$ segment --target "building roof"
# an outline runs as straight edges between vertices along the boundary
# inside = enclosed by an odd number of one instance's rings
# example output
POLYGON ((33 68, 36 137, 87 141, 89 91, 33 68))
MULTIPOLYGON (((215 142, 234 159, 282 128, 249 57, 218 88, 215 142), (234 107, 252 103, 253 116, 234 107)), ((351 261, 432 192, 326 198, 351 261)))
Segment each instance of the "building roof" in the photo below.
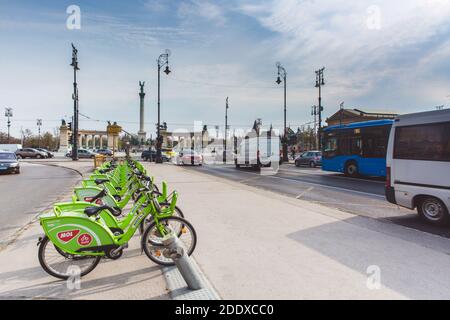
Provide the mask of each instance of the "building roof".
POLYGON ((392 119, 399 115, 398 114, 394 112, 390 111, 370 110, 371 111, 354 108, 355 109, 341 109, 325 120, 328 122, 328 121, 339 120, 342 116, 343 118, 362 117, 366 117, 371 119, 375 118, 386 119, 392 119))

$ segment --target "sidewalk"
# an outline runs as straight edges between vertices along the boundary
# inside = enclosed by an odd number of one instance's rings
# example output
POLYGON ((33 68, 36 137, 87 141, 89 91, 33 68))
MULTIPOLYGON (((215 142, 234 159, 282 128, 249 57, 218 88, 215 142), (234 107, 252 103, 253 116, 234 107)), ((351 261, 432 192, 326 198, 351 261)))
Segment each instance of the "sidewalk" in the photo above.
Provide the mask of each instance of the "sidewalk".
MULTIPOLYGON (((37 245, 38 237, 42 235, 42 230, 37 221, 29 224, 14 242, 0 252, 0 299, 133 299, 170 299, 166 286, 165 280, 160 267, 151 261, 141 252, 139 242, 139 233, 133 238, 121 259, 115 261, 107 260, 102 260, 95 270, 81 279, 81 289, 68 289, 67 283, 52 277, 43 271, 38 261, 38 249, 37 245)), ((76 170, 87 175, 93 168, 93 160, 81 160, 76 162, 52 160, 37 160, 42 164, 63 166, 76 170)), ((63 198, 69 200, 72 193, 66 193, 63 198)))
POLYGON ((176 189, 179 193, 179 204, 188 220, 192 222, 198 234, 198 242, 194 257, 220 295, 225 299, 450 299, 450 280, 448 276, 450 269, 450 240, 385 222, 357 216, 304 201, 286 197, 197 172, 195 168, 189 169, 168 164, 160 165, 144 163, 158 181, 167 180, 170 190, 176 189), (380 288, 376 289, 377 277, 373 272, 380 269, 380 288))

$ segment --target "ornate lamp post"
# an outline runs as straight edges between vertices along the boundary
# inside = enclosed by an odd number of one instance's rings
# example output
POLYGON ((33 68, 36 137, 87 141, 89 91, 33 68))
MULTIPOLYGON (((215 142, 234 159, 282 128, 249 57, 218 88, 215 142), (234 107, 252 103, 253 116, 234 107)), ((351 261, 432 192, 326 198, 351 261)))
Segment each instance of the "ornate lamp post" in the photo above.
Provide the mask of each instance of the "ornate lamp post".
POLYGON ((158 114, 157 131, 156 152, 156 158, 155 162, 158 163, 162 163, 162 137, 160 133, 161 128, 160 119, 160 74, 161 70, 165 65, 166 67, 164 71, 168 76, 171 71, 169 68, 169 61, 168 59, 170 55, 170 50, 166 49, 165 53, 161 54, 158 59, 157 61, 158 73, 158 114))
POLYGON ((283 161, 288 161, 287 140, 287 136, 286 115, 286 94, 287 88, 286 83, 287 73, 284 67, 278 62, 276 65, 278 73, 278 76, 276 82, 279 85, 282 81, 284 84, 284 133, 282 141, 283 157, 283 161))
POLYGON ((74 77, 72 98, 74 102, 74 106, 73 129, 73 135, 72 158, 73 162, 78 160, 78 102, 78 97, 77 80, 76 76, 79 69, 78 64, 77 55, 78 51, 72 43, 72 61, 71 65, 73 68, 73 77, 74 77))

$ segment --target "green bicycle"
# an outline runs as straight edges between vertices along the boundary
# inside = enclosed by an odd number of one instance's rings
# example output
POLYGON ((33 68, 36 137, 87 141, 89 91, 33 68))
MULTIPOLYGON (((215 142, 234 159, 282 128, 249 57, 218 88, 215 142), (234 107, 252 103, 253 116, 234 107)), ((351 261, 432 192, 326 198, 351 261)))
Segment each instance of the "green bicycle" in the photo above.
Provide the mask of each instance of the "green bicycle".
POLYGON ((152 214, 152 222, 146 228, 141 240, 141 247, 151 261, 163 265, 174 265, 171 260, 163 256, 162 252, 163 248, 162 241, 166 235, 174 234, 182 239, 189 255, 196 249, 197 237, 194 227, 184 218, 173 216, 169 213, 165 213, 154 196, 149 192, 144 193, 145 201, 139 202, 140 206, 130 217, 125 230, 121 233, 112 231, 101 214, 104 211, 114 209, 106 206, 85 207, 84 212, 76 211, 63 212, 53 211, 40 216, 40 223, 46 235, 38 240, 39 249, 38 253, 39 261, 43 269, 52 276, 62 279, 67 279, 73 275, 74 269, 81 277, 93 271, 103 257, 115 260, 121 257, 124 249, 128 248, 128 243, 140 225, 148 216, 152 214))

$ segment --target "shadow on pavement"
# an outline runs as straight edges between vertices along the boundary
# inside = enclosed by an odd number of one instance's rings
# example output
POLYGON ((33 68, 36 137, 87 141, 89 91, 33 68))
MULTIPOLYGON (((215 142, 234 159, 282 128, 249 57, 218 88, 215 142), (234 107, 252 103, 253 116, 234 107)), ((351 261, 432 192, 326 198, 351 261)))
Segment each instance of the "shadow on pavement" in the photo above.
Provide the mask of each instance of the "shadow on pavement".
MULTIPOLYGON (((114 290, 120 290, 154 278, 160 277, 159 273, 147 276, 142 275, 155 273, 160 270, 160 266, 153 266, 133 271, 89 280, 89 275, 81 279, 81 289, 77 290, 68 289, 66 281, 59 280, 51 281, 4 292, 0 292, 0 298, 22 298, 69 299, 82 298, 91 295, 114 290)), ((44 277, 51 279, 40 267, 25 269, 7 273, 0 276, 1 282, 12 281, 17 278, 23 281, 24 279, 35 280, 37 276, 40 278, 44 277)), ((164 294, 148 298, 151 299, 170 299, 169 294, 164 294)), ((115 299, 113 294, 108 298, 115 299)))
MULTIPOLYGON (((409 298, 416 299, 448 299, 450 295, 450 279, 447 274, 450 269, 450 261, 447 253, 434 250, 426 245, 432 244, 427 238, 422 241, 421 235, 416 232, 411 233, 395 234, 396 228, 389 231, 376 231, 377 227, 362 227, 364 222, 362 217, 357 217, 322 225, 312 228, 295 232, 287 235, 291 239, 300 243, 365 276, 369 276, 367 272, 367 268, 374 265, 379 267, 381 271, 381 282, 382 286, 389 288, 409 298), (349 223, 355 225, 349 227, 349 223)), ((443 248, 449 244, 448 239, 442 239, 440 244, 443 248)), ((439 246, 434 241, 433 245, 439 246)))

